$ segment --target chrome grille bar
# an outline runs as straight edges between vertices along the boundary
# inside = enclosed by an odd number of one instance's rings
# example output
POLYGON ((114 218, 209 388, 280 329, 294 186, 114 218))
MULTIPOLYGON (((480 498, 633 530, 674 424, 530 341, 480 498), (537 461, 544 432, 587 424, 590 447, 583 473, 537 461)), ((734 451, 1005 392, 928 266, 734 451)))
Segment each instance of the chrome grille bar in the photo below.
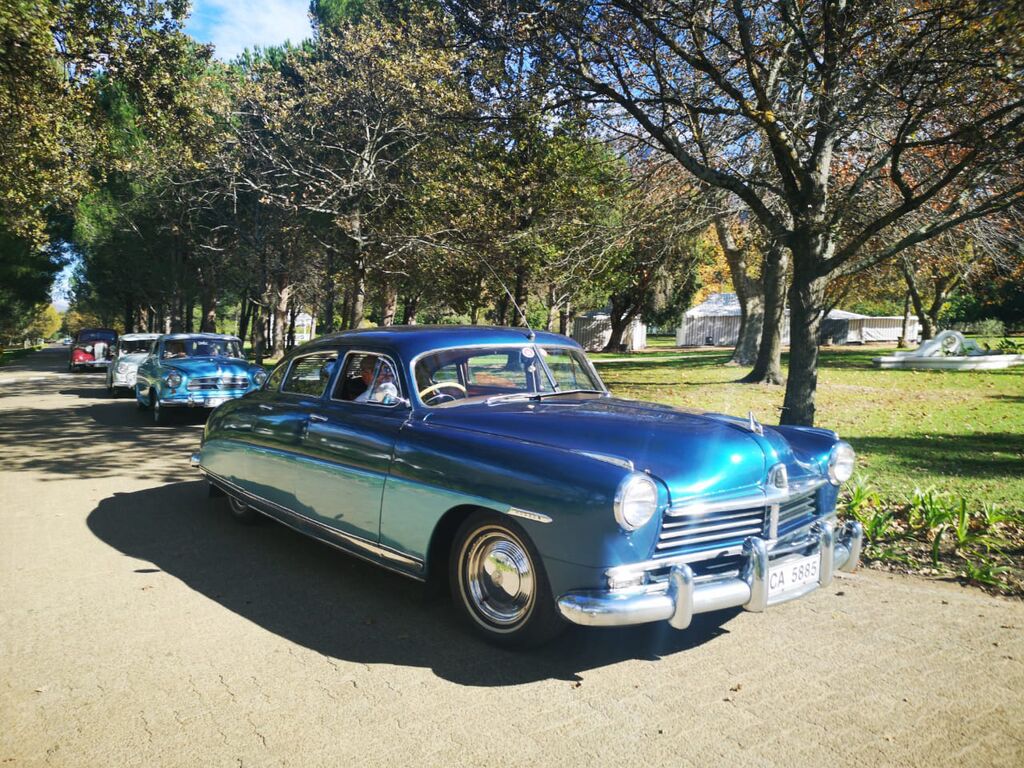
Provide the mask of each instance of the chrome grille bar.
POLYGON ((187 389, 192 391, 203 390, 236 389, 244 389, 248 387, 249 379, 244 376, 207 376, 188 380, 187 389))

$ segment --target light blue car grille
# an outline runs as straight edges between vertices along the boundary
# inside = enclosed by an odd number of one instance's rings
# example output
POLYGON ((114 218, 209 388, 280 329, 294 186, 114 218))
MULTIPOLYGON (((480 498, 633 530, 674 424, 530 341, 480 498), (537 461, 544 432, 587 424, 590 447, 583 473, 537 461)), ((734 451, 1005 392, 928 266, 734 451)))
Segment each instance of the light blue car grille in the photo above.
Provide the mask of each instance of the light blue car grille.
MULTIPOLYGON (((709 502, 687 502, 675 505, 666 512, 656 547, 656 556, 665 556, 698 552, 708 552, 709 556, 738 554, 746 538, 750 536, 768 537, 771 518, 771 505, 762 494, 737 499, 709 502)), ((817 513, 817 495, 814 489, 792 497, 778 504, 777 538, 810 523, 817 513)))
POLYGON ((187 384, 187 389, 191 391, 203 391, 226 390, 244 389, 248 387, 249 383, 248 377, 244 376, 208 376, 190 379, 187 384))

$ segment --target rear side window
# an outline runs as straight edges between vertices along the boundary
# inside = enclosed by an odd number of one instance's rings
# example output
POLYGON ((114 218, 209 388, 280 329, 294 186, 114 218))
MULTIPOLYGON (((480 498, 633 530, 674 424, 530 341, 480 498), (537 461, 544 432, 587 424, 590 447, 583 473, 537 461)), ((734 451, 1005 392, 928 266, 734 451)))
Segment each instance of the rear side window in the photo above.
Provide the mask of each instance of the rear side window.
POLYGON ((337 353, 333 351, 325 351, 297 358, 292 362, 280 391, 296 394, 315 397, 323 396, 337 361, 337 353))

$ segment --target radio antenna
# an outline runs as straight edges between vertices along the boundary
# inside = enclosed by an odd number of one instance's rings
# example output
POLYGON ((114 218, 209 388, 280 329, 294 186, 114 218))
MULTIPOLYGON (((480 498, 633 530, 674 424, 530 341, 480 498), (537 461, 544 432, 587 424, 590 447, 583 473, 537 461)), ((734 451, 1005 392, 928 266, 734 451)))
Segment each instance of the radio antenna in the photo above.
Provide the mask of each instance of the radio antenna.
POLYGON ((523 309, 517 302, 515 298, 505 283, 493 268, 486 260, 482 260, 484 265, 489 269, 494 277, 499 283, 511 302, 513 306, 518 313, 528 331, 528 339, 531 341, 535 340, 536 334, 530 326, 526 314, 523 309))

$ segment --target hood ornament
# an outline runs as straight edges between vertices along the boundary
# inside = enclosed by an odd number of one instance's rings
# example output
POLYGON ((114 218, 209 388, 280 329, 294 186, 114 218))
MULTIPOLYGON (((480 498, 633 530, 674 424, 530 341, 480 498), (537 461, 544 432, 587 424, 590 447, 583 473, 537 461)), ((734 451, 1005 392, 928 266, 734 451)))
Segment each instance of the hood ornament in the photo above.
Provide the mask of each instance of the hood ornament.
POLYGON ((752 411, 748 411, 748 427, 752 433, 764 436, 763 426, 756 419, 752 411))

